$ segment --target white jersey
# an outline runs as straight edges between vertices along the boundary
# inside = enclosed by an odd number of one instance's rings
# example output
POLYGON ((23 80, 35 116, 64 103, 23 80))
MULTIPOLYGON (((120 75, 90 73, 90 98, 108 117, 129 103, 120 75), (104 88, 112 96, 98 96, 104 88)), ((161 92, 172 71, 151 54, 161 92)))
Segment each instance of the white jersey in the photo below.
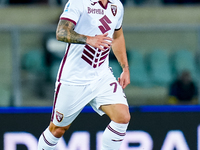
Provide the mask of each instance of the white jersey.
MULTIPOLYGON (((122 25, 123 15, 124 13, 123 6, 119 0, 109 0, 105 8, 100 1, 96 0, 69 0, 65 7, 64 11, 60 17, 60 19, 68 20, 72 22, 76 25, 74 30, 80 34, 91 36, 100 35, 108 32, 108 36, 112 38, 114 31, 120 29, 122 25)), ((66 52, 60 66, 57 78, 58 82, 64 82, 68 84, 79 85, 85 85, 90 83, 90 82, 100 78, 110 72, 108 68, 108 62, 109 58, 108 57, 110 49, 105 49, 105 51, 102 51, 89 45, 81 44, 72 44, 68 43, 66 48, 66 52)))

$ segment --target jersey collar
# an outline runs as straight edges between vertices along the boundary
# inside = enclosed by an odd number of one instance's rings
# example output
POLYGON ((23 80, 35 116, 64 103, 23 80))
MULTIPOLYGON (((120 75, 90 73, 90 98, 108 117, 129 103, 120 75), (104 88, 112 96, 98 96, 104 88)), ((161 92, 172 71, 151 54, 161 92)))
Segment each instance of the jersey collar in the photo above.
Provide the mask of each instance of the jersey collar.
MULTIPOLYGON (((92 2, 99 2, 99 0, 89 0, 92 2)), ((108 0, 108 4, 110 2, 111 3, 115 2, 113 1, 115 0, 108 0)))
POLYGON ((106 6, 103 5, 101 1, 97 0, 90 0, 91 2, 95 4, 95 3, 99 3, 103 9, 107 9, 107 7, 109 3, 113 3, 113 0, 108 0, 107 4, 106 5, 106 6))

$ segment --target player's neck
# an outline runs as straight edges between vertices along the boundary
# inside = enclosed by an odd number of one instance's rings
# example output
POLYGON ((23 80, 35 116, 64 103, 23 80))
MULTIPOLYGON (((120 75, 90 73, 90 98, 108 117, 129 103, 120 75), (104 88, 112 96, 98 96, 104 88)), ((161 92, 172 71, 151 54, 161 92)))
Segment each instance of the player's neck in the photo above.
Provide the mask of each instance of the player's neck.
POLYGON ((98 0, 101 1, 104 6, 106 6, 108 2, 108 0, 98 0))

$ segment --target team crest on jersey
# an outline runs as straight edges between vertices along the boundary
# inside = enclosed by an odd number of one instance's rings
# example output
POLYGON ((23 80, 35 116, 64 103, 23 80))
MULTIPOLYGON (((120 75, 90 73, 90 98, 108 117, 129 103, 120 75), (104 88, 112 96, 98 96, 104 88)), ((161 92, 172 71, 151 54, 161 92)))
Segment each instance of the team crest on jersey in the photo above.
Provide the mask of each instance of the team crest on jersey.
POLYGON ((115 5, 111 5, 111 10, 113 15, 115 16, 117 13, 117 6, 115 5))
POLYGON ((64 116, 63 114, 57 111, 56 112, 56 118, 58 122, 61 122, 63 120, 64 116))

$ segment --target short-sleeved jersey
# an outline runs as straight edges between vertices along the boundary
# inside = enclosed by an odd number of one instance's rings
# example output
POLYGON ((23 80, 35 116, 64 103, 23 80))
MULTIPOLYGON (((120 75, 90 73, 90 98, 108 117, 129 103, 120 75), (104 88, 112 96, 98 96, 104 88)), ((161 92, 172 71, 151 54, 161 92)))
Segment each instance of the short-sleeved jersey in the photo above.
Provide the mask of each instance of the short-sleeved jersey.
MULTIPOLYGON (((120 29, 122 25, 123 15, 124 13, 123 6, 119 0, 109 0, 105 7, 100 1, 96 0, 69 0, 65 7, 63 12, 59 18, 63 20, 68 20, 74 23, 76 28, 73 30, 80 34, 91 36, 100 35, 108 32, 108 36, 112 38, 114 31, 120 29)), ((60 66, 57 78, 58 82, 65 82, 69 84, 79 85, 83 85, 88 84, 96 79, 100 78, 109 72, 108 65, 109 55, 110 49, 106 49, 103 51, 86 44, 76 44, 68 43, 66 48, 66 52, 60 66)))

